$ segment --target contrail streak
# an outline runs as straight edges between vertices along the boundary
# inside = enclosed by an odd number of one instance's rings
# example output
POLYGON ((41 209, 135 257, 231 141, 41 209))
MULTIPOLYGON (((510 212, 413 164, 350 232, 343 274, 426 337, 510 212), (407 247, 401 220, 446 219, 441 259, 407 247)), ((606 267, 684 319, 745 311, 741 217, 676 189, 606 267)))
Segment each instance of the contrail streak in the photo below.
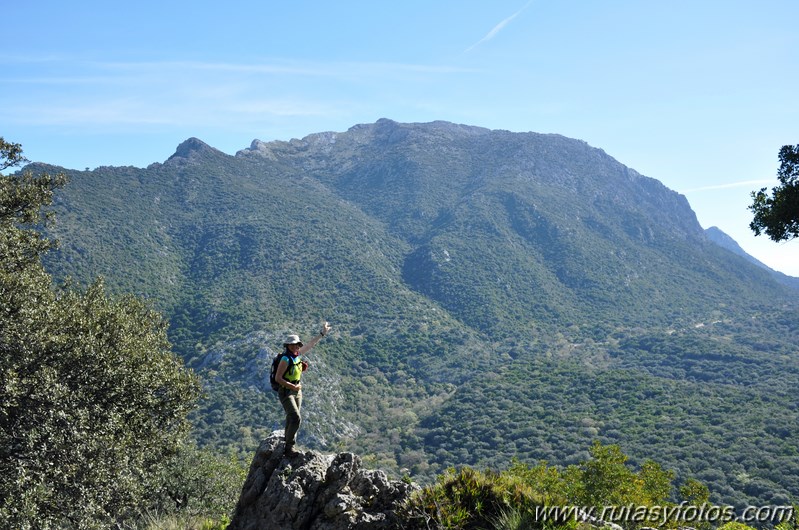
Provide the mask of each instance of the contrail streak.
POLYGON ((468 52, 481 44, 490 40, 496 36, 500 31, 516 17, 520 14, 531 4, 533 0, 529 0, 523 7, 513 14, 497 24, 481 39, 477 42, 466 49, 465 52, 468 52))

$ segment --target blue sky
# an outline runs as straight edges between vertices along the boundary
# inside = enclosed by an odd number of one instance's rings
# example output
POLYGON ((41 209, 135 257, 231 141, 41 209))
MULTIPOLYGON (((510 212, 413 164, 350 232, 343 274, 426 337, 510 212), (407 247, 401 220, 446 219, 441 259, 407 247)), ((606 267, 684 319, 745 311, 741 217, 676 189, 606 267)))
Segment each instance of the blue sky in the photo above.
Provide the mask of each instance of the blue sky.
POLYGON ((340 131, 385 117, 401 122, 445 121, 520 132, 555 133, 582 140, 687 197, 703 227, 719 226, 751 254, 776 270, 799 277, 799 241, 779 243, 751 235, 750 190, 777 185, 778 151, 782 145, 799 143, 799 30, 799 3, 795 0, 682 0, 662 1, 632 0, 336 1, 252 2, 158 1, 118 2, 32 0, 4 5, 3 43, 0 47, 0 137, 22 144, 27 158, 75 169, 105 165, 145 166, 166 160, 183 140, 193 136, 231 155, 254 140, 287 140, 322 131, 340 131))

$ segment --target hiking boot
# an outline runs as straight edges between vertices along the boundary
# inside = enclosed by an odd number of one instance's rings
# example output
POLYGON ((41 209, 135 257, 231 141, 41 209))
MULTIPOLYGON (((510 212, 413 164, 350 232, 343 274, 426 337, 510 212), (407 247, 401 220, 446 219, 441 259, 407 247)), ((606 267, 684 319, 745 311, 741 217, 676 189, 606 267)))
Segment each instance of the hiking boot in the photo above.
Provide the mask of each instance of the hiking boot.
POLYGON ((301 453, 295 450, 293 446, 287 446, 284 450, 284 457, 291 458, 293 458, 300 455, 301 453))

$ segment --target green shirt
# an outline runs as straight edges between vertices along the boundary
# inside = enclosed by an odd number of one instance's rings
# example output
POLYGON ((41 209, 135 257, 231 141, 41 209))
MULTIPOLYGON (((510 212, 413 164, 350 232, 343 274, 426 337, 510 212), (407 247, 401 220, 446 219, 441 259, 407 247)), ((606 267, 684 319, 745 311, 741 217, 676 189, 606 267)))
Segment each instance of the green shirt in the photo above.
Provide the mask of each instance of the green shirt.
POLYGON ((291 383, 295 384, 300 381, 302 373, 302 358, 298 354, 295 358, 289 355, 284 355, 283 359, 287 360, 288 366, 282 377, 291 383))

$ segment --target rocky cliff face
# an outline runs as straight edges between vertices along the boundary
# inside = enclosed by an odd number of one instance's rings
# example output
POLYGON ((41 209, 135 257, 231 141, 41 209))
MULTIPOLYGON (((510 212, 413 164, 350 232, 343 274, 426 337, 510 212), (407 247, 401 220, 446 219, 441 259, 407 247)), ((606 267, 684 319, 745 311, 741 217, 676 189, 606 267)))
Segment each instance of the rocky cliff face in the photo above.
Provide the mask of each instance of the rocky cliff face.
POLYGON ((288 458, 283 456, 282 431, 276 431, 260 444, 254 457, 231 523, 227 530, 280 530, 284 529, 323 530, 354 529, 365 530, 395 528, 397 523, 394 513, 417 487, 400 481, 390 481, 384 472, 363 469, 359 457, 351 453, 327 455, 312 451, 301 452, 298 456, 288 458))

